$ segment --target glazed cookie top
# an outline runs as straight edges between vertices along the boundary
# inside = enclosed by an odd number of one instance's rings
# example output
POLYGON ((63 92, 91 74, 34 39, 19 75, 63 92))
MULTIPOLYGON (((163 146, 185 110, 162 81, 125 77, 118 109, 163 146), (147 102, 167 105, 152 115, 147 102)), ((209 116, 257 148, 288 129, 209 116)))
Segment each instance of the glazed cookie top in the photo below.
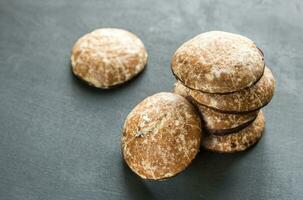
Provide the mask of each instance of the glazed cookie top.
POLYGON ((265 119, 263 114, 261 110, 257 117, 250 125, 238 132, 223 136, 218 136, 211 134, 204 137, 203 136, 202 146, 211 151, 219 152, 224 153, 230 153, 237 152, 245 150, 254 144, 261 138, 265 125, 265 119))
POLYGON ((218 31, 211 31, 199 35, 186 42, 177 49, 172 59, 172 70, 177 79, 179 79, 183 84, 192 89, 198 90, 211 93, 225 93, 237 91, 250 86, 260 79, 263 73, 264 67, 265 66, 263 53, 259 50, 253 41, 241 35, 218 31))
POLYGON ((147 179, 155 179, 155 180, 167 178, 175 175, 183 170, 189 165, 196 155, 199 150, 201 134, 201 125, 199 116, 193 106, 183 97, 176 94, 162 92, 149 97, 144 100, 135 107, 129 114, 126 119, 123 130, 122 143, 122 151, 125 161, 133 171, 141 177, 147 179))
POLYGON ((103 29, 98 29, 81 37, 75 44, 72 50, 71 61, 73 73, 80 78, 87 82, 91 85, 100 88, 109 88, 123 83, 129 80, 143 70, 144 67, 147 61, 147 52, 141 40, 135 35, 127 31, 121 29, 107 28, 101 28, 103 29))
POLYGON ((192 98, 200 104, 222 111, 227 112, 247 112, 259 109, 269 103, 273 96, 275 88, 275 81, 270 69, 266 67, 263 75, 257 83, 250 87, 236 92, 224 94, 217 94, 205 93, 195 90, 190 90, 190 94, 192 98))

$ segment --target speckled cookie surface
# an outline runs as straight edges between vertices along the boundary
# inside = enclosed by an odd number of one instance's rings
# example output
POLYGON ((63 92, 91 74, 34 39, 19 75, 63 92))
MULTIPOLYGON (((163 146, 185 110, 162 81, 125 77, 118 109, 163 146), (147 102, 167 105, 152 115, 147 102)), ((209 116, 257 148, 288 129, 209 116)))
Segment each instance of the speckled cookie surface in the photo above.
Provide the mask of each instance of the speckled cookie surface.
POLYGON ((260 111, 256 119, 250 125, 238 132, 223 136, 217 136, 212 134, 204 136, 202 142, 202 146, 208 150, 217 152, 226 153, 231 153, 236 152, 243 151, 255 144, 261 137, 264 129, 265 123, 264 115, 263 115, 262 111, 260 111))
POLYGON ((274 93, 275 87, 275 81, 270 69, 266 67, 263 75, 259 81, 251 87, 236 92, 224 94, 217 94, 205 93, 195 90, 190 90, 190 94, 192 98, 200 104, 219 110, 227 112, 246 112, 255 110, 259 109, 269 103, 274 93))
POLYGON ((190 94, 190 89, 185 87, 180 81, 177 81, 174 85, 174 90, 173 88, 174 93, 178 94, 187 98, 194 104, 197 106, 203 118, 204 124, 208 131, 213 133, 220 134, 226 134, 235 130, 236 129, 246 125, 251 122, 257 117, 259 110, 246 113, 224 113, 199 104, 193 99, 190 97, 189 92, 190 94))
POLYGON ((147 52, 141 40, 135 35, 127 31, 120 29, 104 28, 102 29, 98 29, 81 37, 75 44, 72 50, 71 61, 73 73, 77 76, 91 85, 100 88, 104 88, 104 89, 119 85, 131 79, 144 69, 147 61, 147 52))
POLYGON ((177 49, 172 59, 172 70, 175 76, 185 85, 189 88, 211 93, 224 93, 237 91, 250 86, 260 79, 263 73, 264 67, 265 66, 263 53, 258 49, 253 41, 241 35, 218 31, 211 31, 199 35, 186 42, 177 49))
POLYGON ((125 160, 128 165, 136 174, 145 179, 164 179, 175 175, 185 169, 191 162, 199 151, 201 136, 201 122, 196 110, 185 98, 179 95, 170 93, 158 93, 147 98, 137 105, 129 114, 126 119, 123 130, 122 143, 122 153, 125 160))

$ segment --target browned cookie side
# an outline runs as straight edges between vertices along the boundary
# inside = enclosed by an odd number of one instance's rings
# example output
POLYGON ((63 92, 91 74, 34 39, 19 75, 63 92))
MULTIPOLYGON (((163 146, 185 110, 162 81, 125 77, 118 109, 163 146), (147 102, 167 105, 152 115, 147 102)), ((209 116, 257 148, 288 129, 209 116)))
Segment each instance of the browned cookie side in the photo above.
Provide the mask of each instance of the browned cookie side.
POLYGON ((192 99, 190 97, 190 90, 192 89, 190 89, 185 86, 179 81, 175 82, 173 89, 173 92, 176 94, 178 94, 188 99, 192 99))
POLYGON ((223 153, 231 153, 236 152, 243 151, 255 144, 261 137, 265 126, 265 120, 262 111, 260 111, 257 117, 250 125, 238 132, 231 134, 223 136, 217 136, 212 134, 206 135, 204 132, 204 136, 202 142, 202 146, 206 149, 212 151, 223 153))
POLYGON ((215 94, 205 93, 195 90, 190 90, 190 96, 196 101, 200 104, 219 110, 225 112, 247 112, 259 109, 269 103, 273 96, 275 88, 275 80, 269 68, 266 67, 263 75, 261 79, 254 85, 246 89, 231 93, 223 94, 215 94))
POLYGON ((254 111, 246 113, 227 113, 221 112, 199 104, 189 95, 191 89, 190 89, 186 87, 179 81, 177 81, 174 85, 173 92, 177 94, 181 95, 185 97, 193 103, 199 110, 204 122, 206 129, 210 132, 218 135, 222 135, 237 131, 245 127, 257 117, 259 110, 254 111))
POLYGON ((248 125, 257 117, 259 110, 246 113, 239 113, 235 114, 225 113, 219 112, 210 108, 200 105, 196 104, 201 113, 205 126, 209 132, 210 132, 217 135, 223 135, 234 132, 241 129, 246 127, 248 125))

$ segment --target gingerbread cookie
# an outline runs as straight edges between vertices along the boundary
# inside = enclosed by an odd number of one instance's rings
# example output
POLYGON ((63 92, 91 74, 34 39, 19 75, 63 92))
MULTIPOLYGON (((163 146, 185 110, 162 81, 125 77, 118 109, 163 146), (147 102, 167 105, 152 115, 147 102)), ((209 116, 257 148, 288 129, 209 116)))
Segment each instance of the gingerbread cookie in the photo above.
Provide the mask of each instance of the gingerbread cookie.
POLYGON ((238 112, 247 112, 260 109, 261 108, 270 102, 274 93, 275 87, 275 80, 269 68, 266 67, 263 75, 257 83, 246 89, 231 93, 223 94, 217 94, 205 93, 195 90, 190 90, 190 94, 192 98, 200 104, 222 111, 231 113, 238 112))
POLYGON ((94 87, 106 89, 119 85, 131 79, 144 69, 147 62, 147 52, 141 40, 135 35, 127 31, 121 29, 105 28, 98 29, 81 37, 75 44, 72 50, 71 60, 72 70, 75 75, 94 87))
POLYGON ((126 119, 123 130, 122 143, 122 150, 123 156, 127 164, 136 174, 145 179, 152 179, 156 180, 163 179, 174 176, 184 170, 191 162, 199 151, 201 135, 201 125, 199 116, 193 106, 183 97, 176 94, 162 92, 149 97, 144 100, 135 107, 129 114, 126 119))
POLYGON ((219 136, 211 134, 207 135, 205 133, 202 142, 202 146, 208 150, 223 153, 231 153, 236 152, 243 151, 255 144, 261 137, 265 124, 265 120, 262 111, 260 111, 257 117, 250 125, 243 129, 238 132, 222 136, 219 136))
POLYGON ((193 89, 211 93, 223 93, 234 92, 249 87, 259 80, 263 73, 265 64, 263 54, 252 40, 240 35, 218 31, 211 31, 199 35, 186 42, 180 47, 176 51, 172 59, 172 70, 177 79, 181 81, 186 86, 193 89))

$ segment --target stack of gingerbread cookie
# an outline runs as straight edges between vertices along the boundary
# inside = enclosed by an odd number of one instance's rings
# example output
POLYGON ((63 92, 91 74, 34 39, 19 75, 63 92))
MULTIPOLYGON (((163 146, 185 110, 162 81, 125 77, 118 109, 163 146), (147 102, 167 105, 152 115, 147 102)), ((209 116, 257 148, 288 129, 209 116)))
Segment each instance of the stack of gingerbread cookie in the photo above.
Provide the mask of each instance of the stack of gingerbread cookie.
POLYGON ((269 68, 265 65, 263 53, 255 44, 252 40, 240 35, 217 31, 212 31, 201 34, 186 42, 182 46, 178 48, 173 57, 172 62, 172 71, 178 81, 175 83, 174 92, 185 97, 195 104, 199 110, 203 119, 206 131, 203 132, 202 146, 209 150, 219 152, 233 152, 242 151, 253 145, 261 138, 265 122, 264 115, 260 109, 269 103, 273 95, 275 87, 275 80, 269 68))

